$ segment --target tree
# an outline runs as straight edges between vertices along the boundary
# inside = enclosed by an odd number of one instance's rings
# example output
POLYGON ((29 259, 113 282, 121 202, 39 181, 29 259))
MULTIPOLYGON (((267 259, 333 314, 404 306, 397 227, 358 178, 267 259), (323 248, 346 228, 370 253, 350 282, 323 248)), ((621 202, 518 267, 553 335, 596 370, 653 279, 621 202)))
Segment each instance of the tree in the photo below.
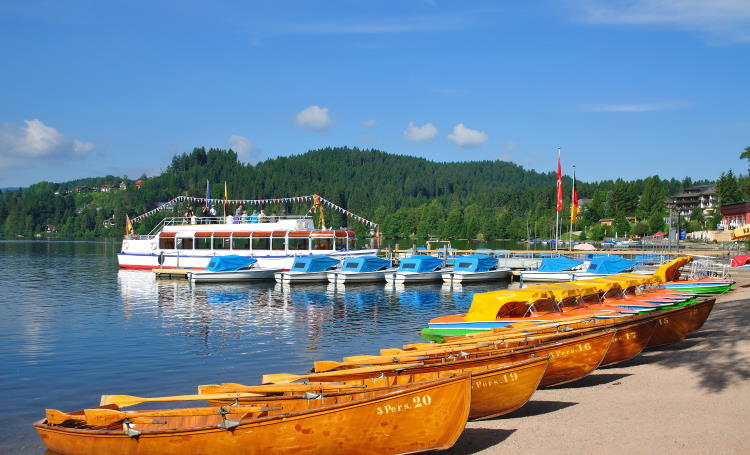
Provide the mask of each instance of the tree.
POLYGON ((666 196, 664 187, 658 177, 652 177, 647 180, 643 193, 638 203, 637 217, 645 219, 654 212, 663 213, 664 205, 664 201, 666 196))
POLYGON ((694 230, 706 230, 706 220, 703 211, 700 207, 696 207, 691 213, 690 218, 691 223, 697 223, 695 224, 700 227, 694 230))
POLYGON ((720 205, 725 205, 738 202, 742 199, 740 194, 737 180, 734 175, 731 169, 726 173, 722 173, 717 183, 717 193, 720 205))
POLYGON ((630 226, 624 214, 621 213, 615 218, 614 227, 615 230, 618 235, 626 236, 630 230, 630 226))
POLYGON ((658 213, 654 213, 648 217, 648 224, 650 229, 650 233, 653 234, 664 230, 664 219, 662 215, 658 213))
POLYGON ((750 145, 743 150, 745 151, 740 154, 740 159, 747 159, 748 161, 748 174, 750 177, 750 145))
POLYGON ((650 229, 649 225, 645 222, 639 222, 634 226, 633 231, 634 234, 639 236, 643 236, 648 234, 650 229))

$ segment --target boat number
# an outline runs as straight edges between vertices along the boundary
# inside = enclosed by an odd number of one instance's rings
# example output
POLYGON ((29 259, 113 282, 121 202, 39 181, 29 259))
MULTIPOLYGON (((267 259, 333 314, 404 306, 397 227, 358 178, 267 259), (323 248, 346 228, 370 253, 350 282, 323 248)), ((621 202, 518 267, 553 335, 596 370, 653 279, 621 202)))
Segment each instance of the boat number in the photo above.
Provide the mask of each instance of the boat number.
POLYGON ((624 341, 628 340, 635 339, 637 336, 636 332, 632 331, 628 331, 628 332, 623 333, 614 340, 617 341, 624 341))
POLYGON ((569 348, 557 350, 552 352, 551 355, 554 357, 563 357, 579 352, 589 351, 592 349, 590 343, 581 343, 569 348))
POLYGON ((658 325, 660 325, 661 326, 670 324, 670 320, 667 318, 663 318, 658 320, 658 325))
POLYGON ((379 406, 375 409, 378 416, 386 415, 431 405, 432 399, 430 395, 426 394, 425 395, 412 397, 412 402, 395 405, 391 405, 379 406))
POLYGON ((478 380, 472 382, 472 388, 477 389, 488 387, 495 385, 500 385, 509 383, 514 382, 518 380, 518 374, 514 372, 508 373, 503 373, 502 377, 497 377, 492 379, 484 380, 478 380))

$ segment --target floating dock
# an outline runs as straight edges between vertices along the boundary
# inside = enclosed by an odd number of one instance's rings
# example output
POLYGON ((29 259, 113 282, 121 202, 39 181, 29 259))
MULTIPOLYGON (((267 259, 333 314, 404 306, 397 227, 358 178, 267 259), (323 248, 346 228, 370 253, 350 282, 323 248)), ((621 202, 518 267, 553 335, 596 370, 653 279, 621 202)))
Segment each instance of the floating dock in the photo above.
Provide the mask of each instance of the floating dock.
POLYGON ((195 271, 195 269, 183 268, 156 268, 151 270, 155 275, 156 279, 187 279, 190 272, 195 271))

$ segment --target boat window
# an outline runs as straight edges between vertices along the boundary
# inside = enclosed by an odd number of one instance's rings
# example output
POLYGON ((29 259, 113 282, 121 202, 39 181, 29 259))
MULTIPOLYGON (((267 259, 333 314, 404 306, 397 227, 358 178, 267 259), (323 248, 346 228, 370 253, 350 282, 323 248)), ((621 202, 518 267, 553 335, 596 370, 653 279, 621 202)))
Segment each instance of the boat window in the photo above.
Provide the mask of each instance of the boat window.
POLYGON ((349 238, 348 241, 349 247, 347 247, 351 250, 353 250, 357 248, 356 245, 356 239, 354 238, 349 238))
POLYGON ((308 250, 308 244, 309 238, 294 238, 290 237, 288 240, 288 250, 308 250))
POLYGON ((304 269, 306 265, 306 263, 300 263, 302 262, 293 264, 292 269, 304 269))
POLYGON ((285 239, 283 238, 273 238, 272 241, 272 249, 275 250, 284 250, 285 248, 285 239))
POLYGON ((266 237, 253 237, 252 240, 252 249, 255 250, 269 250, 270 248, 270 239, 266 237))
POLYGON ((196 237, 195 240, 195 249, 211 249, 211 238, 209 237, 196 237))
POLYGON ((221 249, 229 249, 230 247, 230 238, 228 237, 215 237, 214 236, 212 245, 214 250, 221 249))
POLYGON ((472 267, 472 263, 468 262, 461 262, 463 263, 458 263, 457 267, 460 268, 464 269, 465 268, 470 268, 472 267))
POLYGON ((413 263, 405 263, 407 264, 402 264, 401 267, 404 270, 416 269, 417 264, 413 263))
POLYGON ((191 238, 177 238, 176 241, 176 245, 177 249, 183 250, 186 249, 192 250, 193 248, 193 239, 191 238))
POLYGON ((250 245, 250 239, 247 237, 242 237, 238 238, 233 238, 232 241, 232 249, 239 250, 244 250, 249 249, 250 245))
POLYGON ((162 249, 174 249, 175 247, 175 241, 174 237, 170 237, 172 238, 159 238, 159 248, 162 249))
POLYGON ((591 294, 584 296, 582 300, 584 304, 594 304, 599 303, 599 298, 598 294, 591 294))
POLYGON ((547 299, 541 299, 534 302, 532 306, 533 311, 539 313, 544 313, 557 312, 558 310, 556 306, 554 299, 549 298, 547 299))
POLYGON ((312 241, 312 248, 310 249, 317 250, 333 250, 333 239, 329 238, 313 238, 312 241))
POLYGON ((360 265, 357 263, 347 263, 343 268, 344 270, 355 269, 360 265))

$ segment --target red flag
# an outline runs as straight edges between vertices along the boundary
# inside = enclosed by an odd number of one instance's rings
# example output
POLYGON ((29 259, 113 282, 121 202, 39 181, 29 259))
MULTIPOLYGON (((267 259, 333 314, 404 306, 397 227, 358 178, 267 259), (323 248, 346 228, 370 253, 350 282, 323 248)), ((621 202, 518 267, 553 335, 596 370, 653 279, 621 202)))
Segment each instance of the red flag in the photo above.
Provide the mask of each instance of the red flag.
POLYGON ((558 148, 558 153, 557 176, 557 205, 556 209, 559 213, 559 211, 563 210, 563 204, 562 181, 562 174, 561 169, 560 152, 558 148))

